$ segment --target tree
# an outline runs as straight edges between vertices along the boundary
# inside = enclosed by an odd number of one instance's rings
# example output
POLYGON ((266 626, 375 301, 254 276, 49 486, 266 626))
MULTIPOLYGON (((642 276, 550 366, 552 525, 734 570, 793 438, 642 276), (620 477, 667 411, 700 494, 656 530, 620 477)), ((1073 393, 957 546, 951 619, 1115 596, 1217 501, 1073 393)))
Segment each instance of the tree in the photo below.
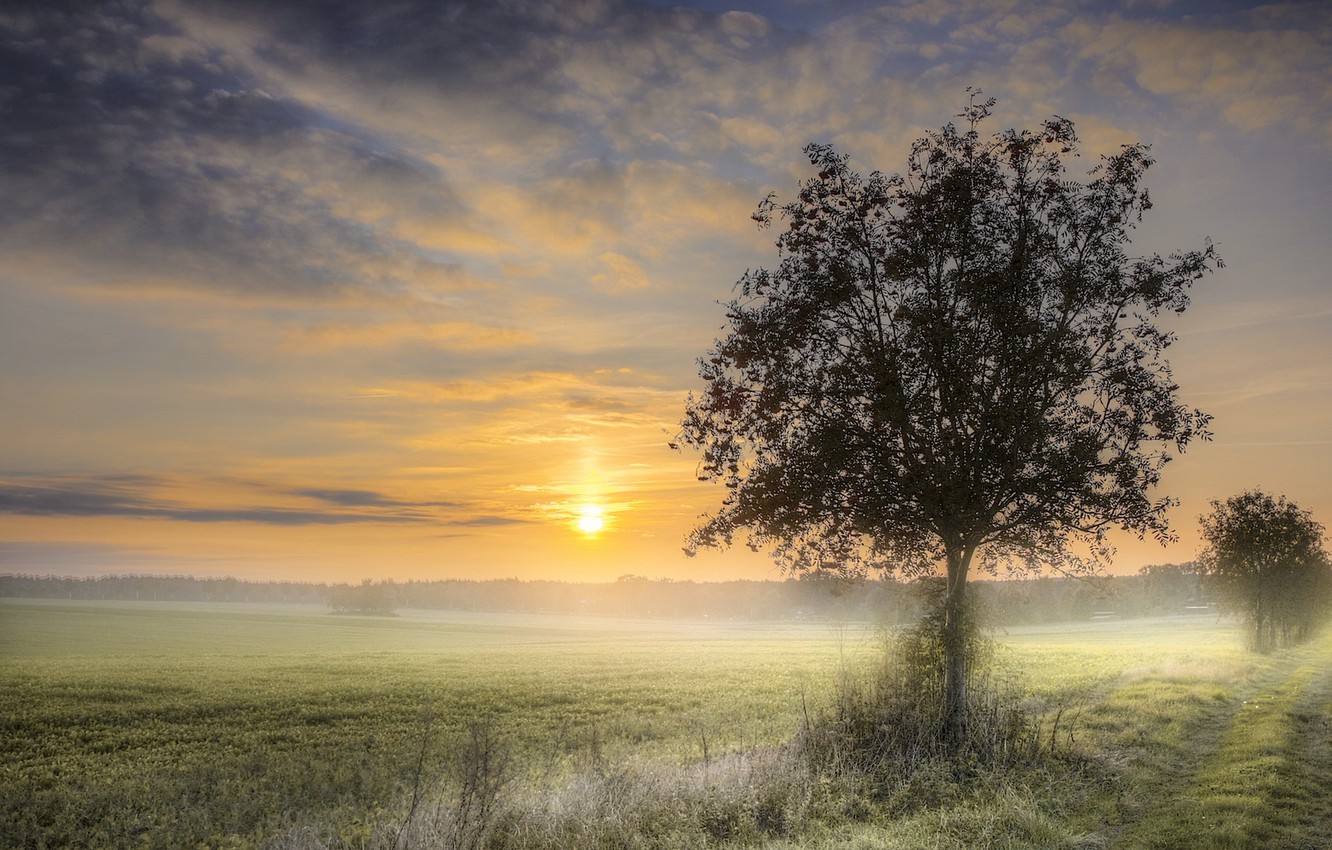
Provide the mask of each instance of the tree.
POLYGON ((378 581, 366 577, 359 586, 342 584, 333 586, 329 592, 329 604, 335 613, 386 616, 393 615, 395 607, 393 582, 385 580, 378 581))
POLYGON ((1318 622, 1326 616, 1332 590, 1332 569, 1323 546, 1324 528, 1311 515, 1283 497, 1275 498, 1259 490, 1251 490, 1224 501, 1211 501, 1212 511, 1199 519, 1207 546, 1198 559, 1200 570, 1218 588, 1227 602, 1241 610, 1249 621, 1255 648, 1261 651, 1307 639, 1318 622))
POLYGON ((1065 159, 1078 153, 1073 123, 1056 116, 1035 132, 1011 130, 983 138, 977 129, 994 104, 972 93, 961 132, 951 123, 913 143, 905 175, 859 174, 827 144, 805 147, 818 176, 802 181, 797 200, 780 205, 769 195, 753 216, 763 228, 780 219, 778 268, 746 272, 727 308, 730 333, 699 361, 705 391, 689 398, 678 441, 701 452, 699 477, 727 486, 721 508, 691 534, 687 548, 730 545, 742 529, 753 549, 768 547, 788 570, 885 571, 921 576, 942 565, 946 579, 942 640, 946 646, 946 733, 959 734, 965 726, 967 661, 962 630, 966 583, 978 551, 988 570, 1005 561, 1077 572, 1107 556, 1106 532, 1115 526, 1169 540, 1164 513, 1170 502, 1147 497, 1172 453, 1206 434, 1210 416, 1181 406, 1164 352, 1175 338, 1154 325, 1160 313, 1184 311, 1191 284, 1222 263, 1211 245, 1186 253, 1133 259, 1126 252, 1131 232, 1151 203, 1141 181, 1152 161, 1144 144, 1127 145, 1092 169, 1085 183, 1067 179, 1065 159), (1080 540, 1090 547, 1081 557, 1069 543, 1080 540))
POLYGON ((1140 568, 1135 579, 1129 579, 1130 587, 1137 590, 1142 613, 1177 613, 1187 610, 1207 610, 1201 597, 1200 578, 1195 564, 1178 564, 1146 565, 1140 568))

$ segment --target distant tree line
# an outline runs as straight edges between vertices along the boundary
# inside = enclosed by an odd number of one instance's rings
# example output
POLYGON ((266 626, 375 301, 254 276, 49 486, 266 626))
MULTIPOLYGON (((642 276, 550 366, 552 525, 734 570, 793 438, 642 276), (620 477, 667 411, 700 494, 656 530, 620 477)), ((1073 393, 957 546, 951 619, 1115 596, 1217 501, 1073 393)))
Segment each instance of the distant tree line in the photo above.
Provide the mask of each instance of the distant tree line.
POLYGON ((142 575, 138 574, 72 577, 2 574, 0 578, 0 597, 96 600, 149 601, 185 601, 200 602, 322 604, 327 601, 330 586, 318 583, 281 581, 255 581, 232 578, 195 577, 180 575, 142 575))
POLYGON ((334 613, 379 616, 386 616, 394 614, 396 607, 396 587, 391 581, 366 579, 358 585, 334 585, 328 589, 328 603, 334 613))
MULTIPOLYGON (((342 613, 382 615, 405 609, 575 614, 690 619, 731 619, 765 621, 833 620, 895 624, 915 621, 926 607, 925 595, 917 583, 885 579, 848 579, 823 572, 785 580, 698 582, 625 575, 612 582, 593 583, 508 579, 491 580, 365 581, 357 584, 266 581, 181 576, 115 575, 80 578, 10 574, 0 575, 0 597, 95 600, 174 601, 321 605, 342 613)), ((985 621, 1000 626, 1090 619, 1097 616, 1125 618, 1210 611, 1199 573, 1190 565, 1145 566, 1137 575, 1093 578, 1054 578, 976 582, 976 601, 985 621)))

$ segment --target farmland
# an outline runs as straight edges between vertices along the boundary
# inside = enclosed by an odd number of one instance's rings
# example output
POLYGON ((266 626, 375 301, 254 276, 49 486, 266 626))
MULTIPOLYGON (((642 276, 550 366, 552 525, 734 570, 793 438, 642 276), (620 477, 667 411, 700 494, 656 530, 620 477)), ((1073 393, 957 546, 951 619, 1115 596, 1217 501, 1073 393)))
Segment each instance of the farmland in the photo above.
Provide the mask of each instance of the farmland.
MULTIPOLYGON (((405 817, 413 790, 436 795, 455 753, 479 722, 499 735, 514 766, 513 789, 565 789, 587 776, 696 774, 704 764, 718 777, 728 758, 774 750, 830 699, 840 674, 871 664, 880 640, 866 627, 826 623, 772 624, 624 620, 602 617, 407 612, 395 618, 336 617, 313 607, 13 600, 0 603, 0 748, 0 845, 7 847, 369 847, 405 817)), ((676 842, 769 847, 1323 847, 1332 842, 1332 676, 1329 639, 1274 657, 1245 653, 1235 624, 1202 617, 1034 626, 999 634, 998 668, 1013 672, 1061 759, 1013 778, 955 782, 945 777, 890 804, 871 798, 855 811, 806 804, 807 819, 768 829, 712 829, 676 842)))

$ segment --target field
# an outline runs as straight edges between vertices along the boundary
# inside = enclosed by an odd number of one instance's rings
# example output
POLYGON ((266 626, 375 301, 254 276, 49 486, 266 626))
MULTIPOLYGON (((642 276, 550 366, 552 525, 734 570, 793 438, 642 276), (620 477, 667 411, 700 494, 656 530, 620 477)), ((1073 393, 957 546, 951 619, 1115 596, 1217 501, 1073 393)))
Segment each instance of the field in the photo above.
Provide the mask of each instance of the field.
MULTIPOLYGON (((370 847, 406 822, 414 793, 440 809, 470 743, 505 759, 509 792, 561 797, 564 813, 578 811, 569 797, 652 783, 704 825, 694 832, 660 814, 596 831, 599 846, 725 846, 845 848, 946 847, 1325 848, 1332 838, 1332 639, 1272 657, 1246 653, 1237 625, 1209 617, 1086 623, 1015 630, 999 635, 998 666, 1014 674, 1057 757, 1008 777, 939 775, 839 809, 833 793, 799 788, 803 819, 767 817, 753 789, 766 769, 753 753, 775 753, 832 699, 839 676, 873 663, 881 640, 864 627, 814 623, 786 625, 416 612, 393 618, 336 617, 321 610, 269 606, 0 601, 0 847, 370 847), (686 779, 708 792, 695 798, 683 790, 686 779), (721 806, 733 797, 740 815, 721 806)), ((593 846, 586 829, 559 846, 593 846)))

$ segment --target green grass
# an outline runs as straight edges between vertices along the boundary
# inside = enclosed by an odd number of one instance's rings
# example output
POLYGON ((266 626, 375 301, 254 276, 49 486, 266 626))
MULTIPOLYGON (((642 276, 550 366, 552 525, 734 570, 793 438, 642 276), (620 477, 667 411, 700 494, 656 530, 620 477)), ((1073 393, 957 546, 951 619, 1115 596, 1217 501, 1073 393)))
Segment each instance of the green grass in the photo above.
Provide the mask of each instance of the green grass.
POLYGON ((826 690, 849 643, 865 642, 827 627, 774 629, 702 624, 665 626, 603 619, 482 616, 371 618, 337 617, 318 611, 153 604, 7 602, 0 605, 0 756, 0 846, 251 846, 294 824, 324 818, 346 829, 400 808, 430 716, 436 763, 467 721, 484 716, 503 728, 525 761, 562 770, 591 751, 606 761, 640 758, 680 762, 789 738, 800 716, 801 692, 826 690))
POLYGON ((1328 667, 1332 641, 1325 640, 1256 664, 1250 677, 1210 685, 1210 700, 1185 705, 1180 734, 1161 735, 1158 755, 1144 760, 1143 776, 1153 780, 1162 797, 1147 807, 1125 847, 1236 850, 1247 848, 1332 846, 1332 742, 1332 711, 1332 668, 1328 667), (1160 752, 1175 756, 1163 761, 1160 752))
POLYGON ((435 789, 470 721, 481 719, 502 733, 527 786, 548 795, 534 804, 571 818, 624 783, 654 788, 702 826, 669 819, 565 826, 569 846, 630 846, 629 835, 666 830, 641 846, 755 846, 771 850, 794 848, 1332 847, 1332 641, 1273 657, 1246 654, 1238 628, 1209 618, 1044 626, 1001 634, 998 661, 1016 676, 1064 758, 1011 777, 924 775, 887 798, 838 801, 773 782, 726 756, 764 750, 792 738, 810 709, 829 701, 840 670, 867 662, 878 643, 869 631, 814 623, 786 626, 625 621, 603 618, 408 613, 396 618, 337 617, 315 609, 150 603, 95 603, 0 600, 0 847, 201 847, 366 846, 404 816, 424 743, 427 786, 435 789), (753 811, 778 804, 804 814, 779 830, 754 828, 753 811))

